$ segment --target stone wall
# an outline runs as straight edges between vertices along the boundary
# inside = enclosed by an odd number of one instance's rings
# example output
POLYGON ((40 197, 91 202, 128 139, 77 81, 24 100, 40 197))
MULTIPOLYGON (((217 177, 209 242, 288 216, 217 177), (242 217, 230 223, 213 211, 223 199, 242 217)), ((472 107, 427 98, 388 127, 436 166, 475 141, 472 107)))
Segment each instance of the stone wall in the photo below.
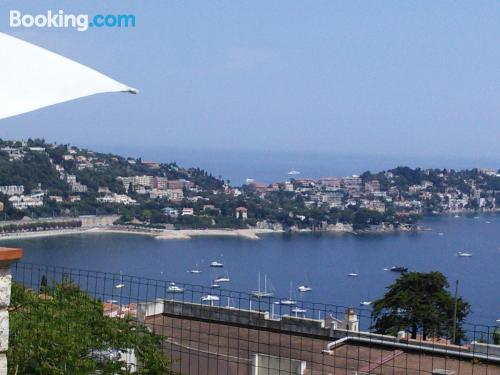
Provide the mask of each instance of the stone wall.
POLYGON ((8 349, 9 337, 9 313, 8 309, 10 302, 12 277, 10 269, 11 263, 19 260, 22 256, 22 249, 14 248, 0 248, 0 375, 7 375, 7 362, 6 353, 8 349))

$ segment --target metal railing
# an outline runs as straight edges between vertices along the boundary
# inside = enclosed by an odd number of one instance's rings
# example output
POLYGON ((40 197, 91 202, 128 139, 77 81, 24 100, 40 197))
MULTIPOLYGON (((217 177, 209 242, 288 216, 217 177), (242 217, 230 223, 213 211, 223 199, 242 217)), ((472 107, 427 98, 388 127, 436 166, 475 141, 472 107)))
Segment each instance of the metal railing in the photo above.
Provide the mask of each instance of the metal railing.
MULTIPOLYGON (((147 370, 151 373, 266 375, 307 374, 500 374, 500 347, 493 344, 496 327, 465 323, 461 326, 466 335, 459 345, 452 344, 448 338, 411 339, 407 334, 400 333, 397 337, 377 334, 371 331, 373 323, 370 309, 294 300, 263 293, 246 293, 217 288, 110 273, 23 263, 17 263, 12 268, 13 279, 36 298, 31 303, 55 303, 58 297, 55 291, 57 285, 71 285, 78 288, 86 297, 71 301, 75 311, 87 312, 89 303, 110 321, 119 320, 130 322, 133 331, 145 327, 157 340, 158 349, 170 360, 169 371, 148 369, 141 346, 110 345, 109 351, 121 351, 121 371, 130 372, 147 370)), ((11 326, 11 352, 15 354, 26 332, 11 326)), ((90 342, 88 347, 83 346, 83 355, 98 362, 96 352, 109 357, 102 348, 94 348, 90 342)), ((55 341, 51 348, 37 347, 36 342, 31 350, 59 350, 55 341)), ((14 372, 16 356, 11 354, 9 366, 14 372)), ((25 309, 23 319, 31 319, 25 309)), ((93 324, 102 324, 88 321, 89 326, 94 330, 93 324)), ((15 321, 15 307, 11 313, 15 321)))

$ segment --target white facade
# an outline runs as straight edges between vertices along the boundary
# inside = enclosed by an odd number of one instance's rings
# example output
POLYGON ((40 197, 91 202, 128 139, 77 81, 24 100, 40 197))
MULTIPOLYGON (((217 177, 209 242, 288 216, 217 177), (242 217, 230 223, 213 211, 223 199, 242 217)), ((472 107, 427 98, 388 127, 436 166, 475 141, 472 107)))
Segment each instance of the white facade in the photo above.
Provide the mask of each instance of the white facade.
POLYGON ((22 185, 7 185, 5 186, 0 186, 0 193, 2 193, 5 195, 11 196, 14 195, 22 195, 24 192, 24 186, 22 185))

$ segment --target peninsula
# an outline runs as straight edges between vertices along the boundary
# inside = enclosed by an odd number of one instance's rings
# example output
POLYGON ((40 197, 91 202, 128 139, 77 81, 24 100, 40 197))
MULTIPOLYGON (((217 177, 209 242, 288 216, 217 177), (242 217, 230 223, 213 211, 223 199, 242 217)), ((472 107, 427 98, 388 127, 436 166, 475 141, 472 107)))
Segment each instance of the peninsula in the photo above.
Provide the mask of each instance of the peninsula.
POLYGON ((399 167, 378 173, 366 172, 359 175, 314 179, 290 177, 287 181, 264 184, 249 180, 241 186, 235 186, 199 168, 185 168, 173 163, 165 163, 96 152, 74 146, 49 143, 40 139, 23 141, 0 141, 0 233, 5 237, 16 237, 23 233, 44 232, 48 233, 86 231, 90 228, 82 217, 112 217, 113 221, 107 224, 106 231, 151 233, 159 238, 188 238, 195 235, 237 235, 247 238, 257 238, 258 233, 312 231, 360 233, 407 231, 418 230, 418 218, 424 215, 453 214, 463 212, 496 211, 500 200, 500 175, 498 170, 488 169, 454 170, 399 167))

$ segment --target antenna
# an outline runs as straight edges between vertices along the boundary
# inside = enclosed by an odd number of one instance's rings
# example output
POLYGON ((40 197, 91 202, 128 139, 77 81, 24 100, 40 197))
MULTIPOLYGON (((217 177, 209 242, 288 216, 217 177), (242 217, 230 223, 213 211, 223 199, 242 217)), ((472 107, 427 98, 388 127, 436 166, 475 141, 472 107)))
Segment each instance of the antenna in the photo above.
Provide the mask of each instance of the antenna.
POLYGON ((457 343, 456 342, 456 336, 457 316, 457 308, 458 290, 459 280, 457 279, 455 283, 455 287, 454 306, 453 325, 453 344, 457 343))

